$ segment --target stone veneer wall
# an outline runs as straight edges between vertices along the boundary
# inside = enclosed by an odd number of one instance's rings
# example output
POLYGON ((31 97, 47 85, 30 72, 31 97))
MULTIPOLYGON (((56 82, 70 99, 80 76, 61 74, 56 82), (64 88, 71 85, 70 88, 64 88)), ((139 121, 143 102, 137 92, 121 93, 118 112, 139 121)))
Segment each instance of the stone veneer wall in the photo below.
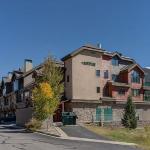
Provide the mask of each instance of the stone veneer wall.
POLYGON ((98 105, 99 104, 85 103, 73 103, 72 108, 73 112, 75 112, 78 118, 77 120, 77 124, 79 122, 93 122, 93 115, 97 114, 96 113, 96 108, 98 105))
MULTIPOLYGON (((99 107, 112 107, 113 112, 112 117, 113 115, 113 120, 110 122, 105 122, 104 125, 115 126, 121 126, 121 119, 123 115, 123 111, 124 105, 115 104, 109 105, 104 104, 88 103, 79 103, 75 102, 77 103, 70 103, 70 107, 72 107, 72 109, 69 109, 76 113, 77 117, 78 117, 77 122, 77 123, 82 122, 82 123, 89 122, 93 122, 94 118, 92 117, 96 115, 96 108, 99 107)), ((138 105, 136 111, 139 118, 138 122, 138 126, 150 125, 150 105, 138 105)))

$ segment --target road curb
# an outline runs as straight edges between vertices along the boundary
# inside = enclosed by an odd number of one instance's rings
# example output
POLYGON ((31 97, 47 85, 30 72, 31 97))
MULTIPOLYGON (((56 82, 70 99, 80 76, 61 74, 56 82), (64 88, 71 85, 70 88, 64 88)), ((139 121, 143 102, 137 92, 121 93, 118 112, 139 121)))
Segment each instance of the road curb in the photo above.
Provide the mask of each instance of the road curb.
POLYGON ((137 144, 133 143, 122 142, 114 141, 101 140, 93 139, 84 138, 72 137, 64 138, 66 137, 60 137, 60 139, 72 140, 79 141, 91 142, 100 143, 110 144, 117 145, 131 146, 137 146, 137 144))
POLYGON ((38 133, 44 135, 49 136, 60 139, 65 140, 77 141, 90 142, 100 143, 109 144, 115 145, 130 146, 139 146, 137 144, 133 143, 122 142, 114 141, 101 140, 93 139, 84 138, 72 137, 69 136, 63 137, 56 135, 52 134, 39 131, 35 131, 38 133))
POLYGON ((49 133, 37 130, 34 132, 39 133, 50 136, 54 137, 58 137, 56 138, 60 137, 61 137, 61 136, 54 134, 49 133))

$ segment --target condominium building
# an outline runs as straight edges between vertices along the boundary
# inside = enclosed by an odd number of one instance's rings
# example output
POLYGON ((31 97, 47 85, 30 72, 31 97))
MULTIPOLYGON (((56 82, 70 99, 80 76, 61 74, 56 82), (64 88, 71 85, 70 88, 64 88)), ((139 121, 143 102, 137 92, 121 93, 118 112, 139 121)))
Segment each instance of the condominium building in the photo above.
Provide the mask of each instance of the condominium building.
MULTIPOLYGON (((132 96, 133 101, 136 105, 137 115, 139 121, 146 122, 150 122, 150 95, 148 94, 150 90, 149 81, 145 82, 145 71, 136 61, 128 57, 123 56, 120 52, 109 52, 98 47, 96 47, 89 45, 85 45, 62 58, 62 61, 64 61, 65 75, 65 96, 66 100, 65 107, 65 111, 72 111, 76 113, 78 117, 78 122, 89 122, 102 120, 105 121, 120 122, 122 117, 124 107, 127 100, 128 96, 132 96)), ((146 80, 150 79, 148 76, 146 80)))
MULTIPOLYGON (((150 124, 150 69, 146 68, 142 68, 135 60, 124 56, 120 53, 116 51, 114 52, 109 52, 101 48, 89 45, 86 45, 81 47, 69 54, 62 58, 62 62, 56 62, 64 71, 64 95, 61 100, 61 104, 55 116, 54 117, 54 121, 61 121, 61 112, 64 111, 71 112, 75 112, 77 116, 77 122, 101 122, 115 124, 115 125, 120 124, 123 113, 124 108, 128 97, 131 96, 136 107, 136 113, 139 123, 146 124, 150 124)), ((21 69, 10 71, 7 76, 2 78, 2 81, 0 87, 0 119, 15 118, 17 115, 17 123, 23 125, 29 121, 32 117, 33 113, 32 94, 32 90, 35 85, 35 78, 42 76, 42 72, 43 64, 33 67, 32 60, 26 59, 24 62, 24 67, 21 69)))
MULTIPOLYGON (((35 79, 36 77, 40 77, 42 75, 43 63, 37 66, 33 67, 33 65, 32 60, 26 59, 24 61, 24 67, 21 69, 15 70, 11 72, 9 72, 7 76, 2 78, 2 81, 0 87, 0 120, 7 121, 16 121, 16 123, 20 125, 24 125, 26 123, 32 118, 33 114, 33 106, 32 95, 32 91, 35 86, 35 79)), ((61 67, 63 67, 63 64, 59 62, 55 62, 61 67)))

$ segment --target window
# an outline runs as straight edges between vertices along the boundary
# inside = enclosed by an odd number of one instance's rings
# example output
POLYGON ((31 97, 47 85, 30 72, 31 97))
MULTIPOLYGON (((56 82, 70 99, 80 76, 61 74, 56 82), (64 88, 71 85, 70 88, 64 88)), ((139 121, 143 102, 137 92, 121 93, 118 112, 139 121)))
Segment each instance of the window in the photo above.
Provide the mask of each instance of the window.
POLYGON ((16 91, 20 88, 18 87, 19 83, 18 80, 15 80, 14 83, 14 91, 16 91))
POLYGON ((67 75, 67 82, 69 82, 69 75, 67 75))
POLYGON ((134 71, 132 71, 131 76, 131 82, 134 83, 140 83, 140 76, 138 72, 134 71))
POLYGON ((112 74, 112 80, 115 81, 117 80, 117 75, 116 74, 112 74))
POLYGON ((132 96, 140 96, 140 90, 138 89, 132 89, 132 96))
POLYGON ((96 70, 96 76, 99 77, 100 77, 100 70, 96 70))
POLYGON ((105 70, 104 73, 104 78, 107 79, 108 79, 109 75, 108 74, 108 70, 105 70))
POLYGON ((4 105, 8 105, 8 99, 5 98, 4 101, 4 105))
POLYGON ((3 91, 3 95, 7 94, 6 93, 6 86, 5 84, 3 91))
POLYGON ((100 87, 97 87, 97 93, 100 93, 100 87))
POLYGON ((125 89, 119 89, 118 94, 121 95, 125 95, 125 89))
POLYGON ((112 65, 114 66, 118 66, 119 65, 119 61, 117 57, 113 57, 112 60, 112 65))

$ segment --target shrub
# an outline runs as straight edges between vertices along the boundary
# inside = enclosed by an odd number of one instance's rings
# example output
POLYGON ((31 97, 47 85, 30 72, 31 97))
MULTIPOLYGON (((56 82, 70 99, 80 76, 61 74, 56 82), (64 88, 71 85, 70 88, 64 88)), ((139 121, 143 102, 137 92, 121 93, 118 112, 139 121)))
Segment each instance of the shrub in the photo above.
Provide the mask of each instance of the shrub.
POLYGON ((34 118, 32 118, 29 122, 25 124, 26 129, 34 131, 37 129, 40 129, 42 124, 41 121, 38 120, 34 118))

